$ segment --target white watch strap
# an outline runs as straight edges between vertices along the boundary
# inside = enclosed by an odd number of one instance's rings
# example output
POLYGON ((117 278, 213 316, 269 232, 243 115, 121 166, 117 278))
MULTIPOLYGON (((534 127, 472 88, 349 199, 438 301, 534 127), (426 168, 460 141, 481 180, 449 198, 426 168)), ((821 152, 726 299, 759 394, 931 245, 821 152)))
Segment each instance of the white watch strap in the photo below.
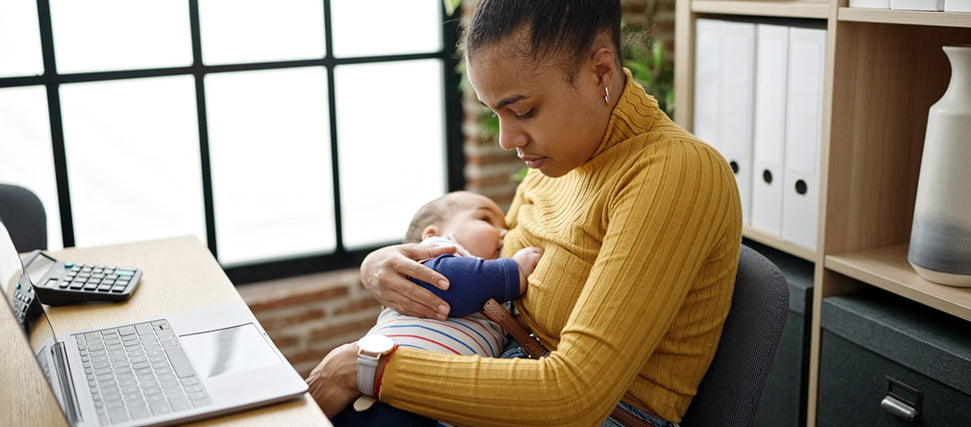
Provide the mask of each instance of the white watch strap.
POLYGON ((373 397, 375 376, 375 372, 379 361, 379 357, 362 354, 358 354, 357 386, 359 390, 363 395, 373 397))

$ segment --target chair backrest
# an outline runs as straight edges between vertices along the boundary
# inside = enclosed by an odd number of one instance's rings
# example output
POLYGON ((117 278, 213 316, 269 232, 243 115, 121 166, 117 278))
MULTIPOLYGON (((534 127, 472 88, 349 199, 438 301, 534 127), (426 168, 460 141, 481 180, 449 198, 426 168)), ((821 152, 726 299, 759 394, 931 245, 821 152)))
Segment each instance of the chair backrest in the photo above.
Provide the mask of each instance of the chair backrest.
POLYGON ((22 253, 38 249, 47 249, 47 225, 45 209, 40 199, 31 191, 23 187, 7 184, 0 184, 0 217, 10 234, 17 251, 22 253))
POLYGON ((756 251, 742 245, 731 307, 724 326, 721 339, 713 360, 680 425, 685 426, 747 426, 752 424, 787 315, 789 306, 788 286, 785 278, 774 264, 756 251))

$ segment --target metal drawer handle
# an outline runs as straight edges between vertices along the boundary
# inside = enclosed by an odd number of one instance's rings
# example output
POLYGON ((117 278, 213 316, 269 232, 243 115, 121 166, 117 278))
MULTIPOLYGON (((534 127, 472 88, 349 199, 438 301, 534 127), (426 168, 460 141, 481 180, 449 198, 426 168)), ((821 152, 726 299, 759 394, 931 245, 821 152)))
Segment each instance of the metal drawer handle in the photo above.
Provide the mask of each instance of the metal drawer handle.
POLYGON ((885 410, 898 417, 908 421, 915 421, 917 414, 917 410, 903 402, 891 396, 885 396, 881 402, 881 407, 885 410))
POLYGON ((910 422, 915 421, 920 415, 923 397, 921 392, 907 385, 896 379, 889 376, 885 376, 885 396, 879 405, 888 412, 900 418, 910 422))

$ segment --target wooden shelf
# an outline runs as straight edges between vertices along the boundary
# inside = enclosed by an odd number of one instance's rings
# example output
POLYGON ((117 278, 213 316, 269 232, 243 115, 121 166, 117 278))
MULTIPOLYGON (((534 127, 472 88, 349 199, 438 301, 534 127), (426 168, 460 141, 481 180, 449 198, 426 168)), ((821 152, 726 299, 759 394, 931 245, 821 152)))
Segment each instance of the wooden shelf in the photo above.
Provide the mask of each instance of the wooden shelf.
POLYGON ((839 7, 838 12, 838 21, 912 25, 971 28, 971 13, 910 11, 878 9, 839 7))
POLYGON ((906 241, 910 238, 921 152, 925 135, 927 110, 947 89, 950 66, 940 46, 971 43, 971 13, 956 13, 848 8, 845 0, 676 0, 676 101, 678 123, 690 130, 693 126, 695 63, 695 20, 702 18, 723 19, 755 22, 820 21, 826 24, 827 33, 822 122, 819 248, 812 249, 785 241, 779 235, 744 225, 743 236, 749 240, 813 263, 813 301, 810 316, 809 374, 806 388, 806 426, 815 427, 820 373, 822 298, 853 292, 866 287, 876 287, 971 322, 971 289, 939 285, 920 278, 908 262, 906 241))
POLYGON ((748 225, 743 225, 743 237, 747 238, 762 244, 787 253, 810 262, 816 262, 816 252, 809 248, 786 241, 782 240, 780 236, 758 229, 748 225))
POLYGON ((755 0, 751 1, 721 0, 696 0, 691 2, 691 11, 698 13, 711 13, 731 15, 767 16, 778 17, 828 19, 829 5, 825 2, 818 2, 793 0, 779 1, 761 1, 755 0))
POLYGON ((971 321, 971 289, 934 284, 918 276, 907 260, 908 244, 825 256, 825 268, 894 293, 961 318, 971 321))

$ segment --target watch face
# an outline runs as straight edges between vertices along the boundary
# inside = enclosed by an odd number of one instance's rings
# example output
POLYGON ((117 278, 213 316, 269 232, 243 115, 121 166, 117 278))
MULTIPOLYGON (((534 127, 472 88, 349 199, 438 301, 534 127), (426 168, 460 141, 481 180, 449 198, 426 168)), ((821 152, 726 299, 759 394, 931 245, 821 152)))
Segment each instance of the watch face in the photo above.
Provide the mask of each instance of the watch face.
POLYGON ((358 344, 360 351, 372 354, 383 354, 389 352, 394 347, 394 343, 392 339, 386 336, 380 335, 367 335, 359 340, 358 344))

